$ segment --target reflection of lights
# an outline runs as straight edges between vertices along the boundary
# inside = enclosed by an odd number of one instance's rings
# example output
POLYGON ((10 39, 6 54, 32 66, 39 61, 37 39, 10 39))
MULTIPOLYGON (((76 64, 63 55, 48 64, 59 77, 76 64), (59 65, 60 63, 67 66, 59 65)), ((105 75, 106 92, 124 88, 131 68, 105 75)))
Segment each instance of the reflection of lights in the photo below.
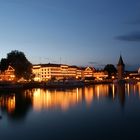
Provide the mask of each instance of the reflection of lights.
POLYGON ((134 95, 136 92, 136 85, 134 85, 134 95))
POLYGON ((137 82, 137 85, 140 85, 140 82, 137 82))
POLYGON ((140 98, 140 84, 136 85, 138 86, 138 90, 139 96, 140 98))
POLYGON ((85 100, 88 105, 90 105, 93 99, 93 88, 91 87, 87 88, 85 90, 85 100))
POLYGON ((38 97, 39 95, 40 97, 40 89, 38 89, 34 92, 34 96, 38 97))
POLYGON ((99 85, 97 88, 97 96, 98 100, 99 98, 100 94, 99 96, 100 92, 99 85))
MULTIPOLYGON (((84 89, 80 88, 78 88, 71 90, 60 91, 54 90, 48 90, 38 89, 34 90, 32 95, 33 104, 33 108, 38 111, 40 111, 42 109, 46 109, 59 108, 63 110, 66 110, 75 105, 79 103, 83 100, 89 105, 91 104, 94 98, 92 97, 94 97, 98 99, 101 97, 109 96, 108 95, 109 89, 109 85, 94 85, 96 86, 85 87, 84 89)), ((114 97, 115 95, 115 90, 114 92, 114 97)), ((111 89, 114 90, 116 89, 111 89)))
POLYGON ((80 91, 80 94, 78 90, 73 90, 72 92, 66 91, 48 91, 48 90, 46 91, 40 90, 40 93, 39 94, 35 92, 33 96, 33 106, 35 110, 39 110, 47 108, 52 108, 59 107, 63 110, 65 110, 69 108, 70 106, 75 104, 81 100, 82 100, 82 97, 79 96, 82 96, 82 91, 80 91))
POLYGON ((113 99, 115 98, 115 85, 113 83, 112 87, 113 99))
POLYGON ((77 89, 77 103, 78 101, 78 87, 77 89))
POLYGON ((130 86, 131 85, 127 84, 127 88, 128 96, 130 95, 130 86))
POLYGON ((8 101, 8 111, 11 112, 15 109, 15 96, 12 98, 8 99, 7 103, 8 101))
POLYGON ((0 106, 6 108, 8 112, 9 113, 13 112, 15 109, 15 104, 16 100, 15 102, 15 96, 9 96, 7 97, 1 97, 0 100, 0 106))

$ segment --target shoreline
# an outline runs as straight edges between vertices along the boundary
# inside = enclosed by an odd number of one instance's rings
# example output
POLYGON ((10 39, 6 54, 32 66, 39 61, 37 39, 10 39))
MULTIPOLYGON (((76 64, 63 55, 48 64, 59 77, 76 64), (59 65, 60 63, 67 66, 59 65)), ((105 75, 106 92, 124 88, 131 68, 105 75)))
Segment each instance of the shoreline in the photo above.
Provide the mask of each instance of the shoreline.
MULTIPOLYGON (((104 81, 100 81, 84 82, 79 81, 77 82, 69 82, 71 83, 63 82, 57 83, 53 82, 49 83, 43 82, 30 82, 26 83, 10 82, 0 82, 0 91, 5 90, 9 90, 24 89, 40 88, 49 89, 67 89, 78 88, 88 86, 102 84, 117 84, 112 81, 114 80, 106 80, 104 81)), ((135 84, 139 81, 131 82, 133 81, 131 81, 127 81, 124 83, 135 84)))
POLYGON ((49 84, 51 83, 41 82, 32 82, 26 83, 10 82, 0 82, 0 91, 3 90, 7 90, 22 89, 38 88, 54 89, 61 88, 67 89, 68 87, 68 89, 71 88, 78 88, 92 85, 101 84, 110 84, 113 82, 109 81, 95 81, 93 82, 79 82, 73 83, 75 82, 69 83, 64 83, 66 82, 60 83, 53 83, 49 84))

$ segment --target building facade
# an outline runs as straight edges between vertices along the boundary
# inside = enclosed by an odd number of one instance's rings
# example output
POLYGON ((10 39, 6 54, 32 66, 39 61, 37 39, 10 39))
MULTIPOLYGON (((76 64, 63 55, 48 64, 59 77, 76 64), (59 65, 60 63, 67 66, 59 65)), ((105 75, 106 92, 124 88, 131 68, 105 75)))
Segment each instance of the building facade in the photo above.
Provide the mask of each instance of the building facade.
POLYGON ((108 77, 108 73, 103 71, 97 71, 93 73, 93 78, 94 76, 95 80, 103 80, 107 78, 108 77))
POLYGON ((15 79, 15 69, 10 66, 8 66, 8 69, 3 72, 0 72, 0 81, 14 81, 15 79))
POLYGON ((60 80, 60 79, 81 78, 82 74, 82 71, 75 66, 71 66, 60 64, 49 64, 51 63, 47 64, 34 65, 32 70, 34 75, 35 75, 34 81, 35 80, 36 81, 47 81, 53 79, 60 80))
POLYGON ((95 68, 91 67, 83 67, 71 66, 63 64, 52 64, 48 63, 50 64, 44 64, 34 65, 32 70, 34 75, 35 75, 34 80, 35 81, 39 81, 39 82, 43 81, 47 81, 52 79, 54 80, 71 79, 84 79, 82 80, 89 78, 91 79, 98 78, 98 80, 101 80, 107 77, 108 75, 104 72, 96 72, 95 68))

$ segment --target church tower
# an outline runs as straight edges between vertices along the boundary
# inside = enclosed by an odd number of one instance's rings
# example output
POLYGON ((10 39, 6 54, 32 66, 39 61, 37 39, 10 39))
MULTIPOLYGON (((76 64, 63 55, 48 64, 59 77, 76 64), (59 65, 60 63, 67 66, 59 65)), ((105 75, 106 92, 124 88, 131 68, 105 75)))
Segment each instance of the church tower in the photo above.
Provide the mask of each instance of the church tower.
POLYGON ((121 54, 119 60, 119 61, 117 65, 118 75, 118 80, 123 80, 124 76, 125 65, 123 61, 121 54))

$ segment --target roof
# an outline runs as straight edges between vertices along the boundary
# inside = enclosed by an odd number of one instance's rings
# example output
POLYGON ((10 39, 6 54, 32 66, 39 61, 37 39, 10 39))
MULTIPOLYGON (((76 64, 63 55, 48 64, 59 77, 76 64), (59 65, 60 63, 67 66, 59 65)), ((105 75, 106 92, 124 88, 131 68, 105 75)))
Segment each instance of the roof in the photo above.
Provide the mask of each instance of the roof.
POLYGON ((47 64, 36 64, 32 66, 36 66, 47 67, 60 67, 61 65, 62 64, 57 64, 49 63, 47 64))
POLYGON ((79 68, 77 66, 73 65, 71 66, 68 67, 70 68, 79 68))
POLYGON ((85 70, 89 69, 93 71, 95 71, 97 70, 93 67, 86 67, 85 70))
POLYGON ((125 65, 123 61, 121 54, 118 62, 118 67, 120 65, 124 66, 125 65))
POLYGON ((49 63, 47 64, 41 64, 42 67, 60 67, 61 65, 62 64, 57 64, 49 63))

